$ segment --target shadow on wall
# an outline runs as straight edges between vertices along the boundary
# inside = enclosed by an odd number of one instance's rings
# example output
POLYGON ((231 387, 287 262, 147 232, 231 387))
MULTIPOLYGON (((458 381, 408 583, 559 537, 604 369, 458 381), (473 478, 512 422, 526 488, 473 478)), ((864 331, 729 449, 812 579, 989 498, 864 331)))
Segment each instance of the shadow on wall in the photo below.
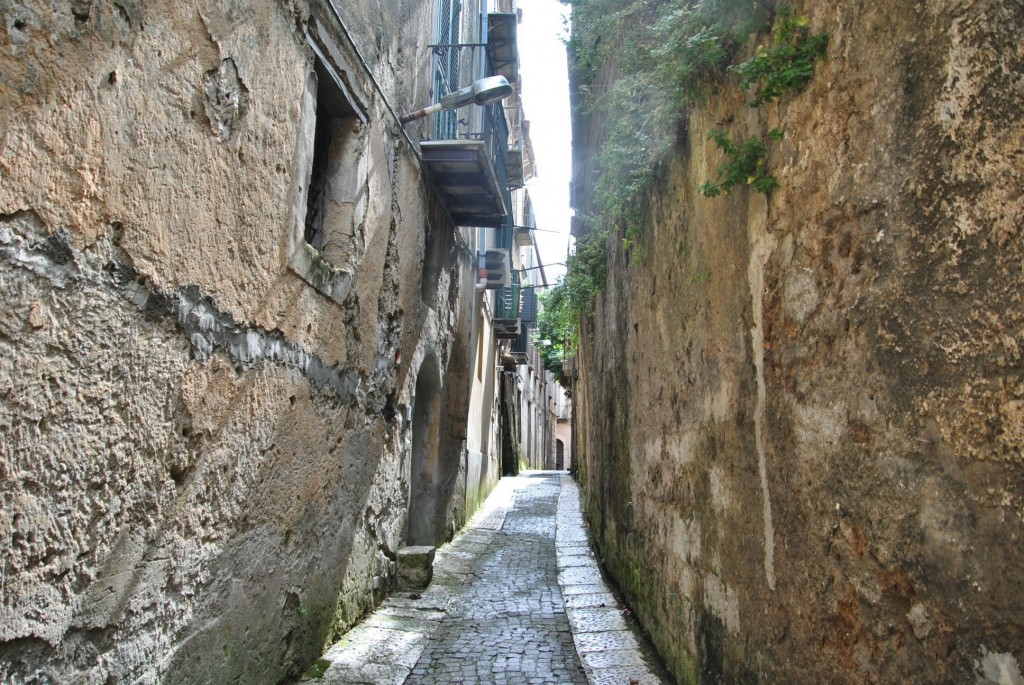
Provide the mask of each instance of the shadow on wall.
POLYGON ((441 407, 441 380, 437 357, 432 353, 425 358, 420 367, 416 383, 412 424, 412 453, 409 504, 409 524, 408 545, 435 545, 437 541, 435 517, 438 510, 439 458, 439 439, 441 407))

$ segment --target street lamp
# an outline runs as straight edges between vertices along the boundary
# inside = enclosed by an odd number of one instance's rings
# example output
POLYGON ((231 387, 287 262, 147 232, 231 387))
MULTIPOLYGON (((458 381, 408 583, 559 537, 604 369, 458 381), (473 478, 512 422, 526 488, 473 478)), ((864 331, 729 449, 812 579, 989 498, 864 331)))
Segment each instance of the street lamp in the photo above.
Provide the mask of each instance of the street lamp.
POLYGON ((443 97, 439 102, 422 109, 411 112, 401 116, 400 121, 403 126, 439 111, 455 109, 472 104, 483 106, 503 99, 513 92, 513 88, 504 76, 491 76, 479 80, 470 85, 443 97))

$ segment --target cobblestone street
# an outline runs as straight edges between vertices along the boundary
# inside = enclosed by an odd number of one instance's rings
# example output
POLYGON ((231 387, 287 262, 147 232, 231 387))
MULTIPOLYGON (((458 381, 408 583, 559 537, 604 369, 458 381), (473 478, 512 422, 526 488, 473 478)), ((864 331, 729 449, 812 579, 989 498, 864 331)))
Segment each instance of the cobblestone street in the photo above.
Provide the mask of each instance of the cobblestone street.
POLYGON ((514 509, 506 516, 503 528, 490 534, 475 560, 476 570, 468 578, 450 611, 420 659, 407 682, 429 684, 472 682, 586 683, 576 654, 557 579, 554 524, 559 490, 558 476, 536 474, 528 479, 528 486, 517 490, 514 509))
POLYGON ((503 479, 465 530, 437 552, 433 581, 423 593, 397 593, 323 655, 331 663, 319 682, 335 685, 370 683, 381 685, 461 683, 622 683, 659 684, 665 682, 650 664, 612 595, 605 586, 583 529, 575 483, 562 472, 528 472, 519 477, 503 479))

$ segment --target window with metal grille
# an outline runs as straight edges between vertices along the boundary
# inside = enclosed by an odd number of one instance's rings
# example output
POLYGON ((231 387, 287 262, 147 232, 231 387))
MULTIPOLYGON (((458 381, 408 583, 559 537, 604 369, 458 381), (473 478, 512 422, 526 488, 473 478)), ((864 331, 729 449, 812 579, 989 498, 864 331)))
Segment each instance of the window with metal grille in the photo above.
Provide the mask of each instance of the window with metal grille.
MULTIPOLYGON (((433 96, 435 102, 459 88, 460 50, 457 46, 461 36, 460 28, 462 4, 461 0, 437 0, 435 13, 434 42, 437 46, 434 51, 433 96)), ((436 115, 434 137, 439 140, 451 140, 457 137, 458 116, 456 110, 440 112, 436 115)))

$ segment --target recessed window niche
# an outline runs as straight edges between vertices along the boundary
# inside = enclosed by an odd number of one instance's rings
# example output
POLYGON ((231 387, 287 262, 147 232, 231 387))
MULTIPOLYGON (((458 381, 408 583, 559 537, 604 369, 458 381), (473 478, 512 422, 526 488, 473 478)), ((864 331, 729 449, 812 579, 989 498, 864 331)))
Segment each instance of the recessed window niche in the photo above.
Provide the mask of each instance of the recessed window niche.
POLYGON ((296 174, 297 185, 293 210, 293 226, 290 248, 292 269, 318 290, 339 303, 344 301, 350 291, 355 267, 363 247, 363 233, 368 204, 366 146, 368 123, 364 101, 354 92, 350 71, 339 49, 319 31, 311 31, 307 34, 315 56, 313 65, 307 74, 303 97, 296 174))

